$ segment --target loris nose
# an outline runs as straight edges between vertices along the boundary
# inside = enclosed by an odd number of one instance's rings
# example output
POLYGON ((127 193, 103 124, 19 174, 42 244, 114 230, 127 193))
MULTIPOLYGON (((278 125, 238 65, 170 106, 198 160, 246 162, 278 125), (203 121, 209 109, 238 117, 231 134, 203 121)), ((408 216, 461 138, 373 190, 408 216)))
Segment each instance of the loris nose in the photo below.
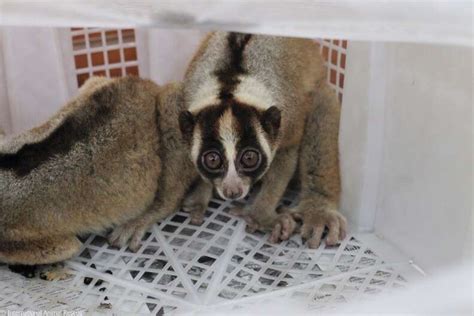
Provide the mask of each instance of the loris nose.
POLYGON ((232 188, 224 188, 223 192, 226 198, 231 199, 237 199, 241 197, 243 193, 243 189, 240 187, 236 187, 232 188))

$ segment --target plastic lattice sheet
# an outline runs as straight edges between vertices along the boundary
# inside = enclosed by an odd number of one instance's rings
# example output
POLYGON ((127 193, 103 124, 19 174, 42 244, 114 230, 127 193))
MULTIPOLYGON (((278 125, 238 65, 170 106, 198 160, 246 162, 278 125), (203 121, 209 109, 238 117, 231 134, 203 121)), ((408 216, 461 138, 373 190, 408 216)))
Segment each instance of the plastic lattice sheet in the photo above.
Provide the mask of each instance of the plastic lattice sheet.
POLYGON ((209 205, 204 223, 198 226, 191 224, 188 213, 180 211, 157 224, 144 236, 140 250, 135 253, 126 248, 118 249, 110 247, 103 236, 92 235, 86 238, 82 249, 77 256, 66 263, 71 277, 60 281, 45 281, 38 278, 27 279, 9 271, 6 266, 0 266, 0 312, 8 310, 22 311, 27 310, 70 311, 99 313, 104 312, 127 313, 138 315, 157 315, 178 313, 190 311, 224 311, 250 307, 257 303, 284 299, 293 300, 308 310, 316 309, 320 310, 333 309, 339 304, 372 296, 377 293, 403 287, 407 282, 403 272, 410 268, 409 261, 387 262, 356 235, 350 235, 337 247, 328 247, 323 244, 317 249, 307 249, 298 235, 280 244, 270 244, 265 234, 250 234, 245 232, 245 222, 229 214, 231 203, 214 198, 209 205))

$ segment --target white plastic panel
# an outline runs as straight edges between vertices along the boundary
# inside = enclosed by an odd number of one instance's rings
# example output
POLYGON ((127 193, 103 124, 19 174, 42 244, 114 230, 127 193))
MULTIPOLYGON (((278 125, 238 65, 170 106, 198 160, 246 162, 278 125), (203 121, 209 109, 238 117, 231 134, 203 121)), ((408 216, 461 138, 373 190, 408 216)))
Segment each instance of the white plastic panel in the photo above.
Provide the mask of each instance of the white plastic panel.
MULTIPOLYGON (((23 310, 58 310, 98 312, 130 313, 136 315, 161 315, 167 312, 181 313, 191 311, 225 312, 249 309, 269 301, 284 301, 299 307, 300 311, 333 310, 348 302, 353 302, 363 299, 375 299, 374 294, 392 291, 406 286, 408 282, 420 276, 407 259, 392 251, 390 247, 373 236, 365 235, 350 235, 337 247, 328 247, 323 244, 317 249, 307 249, 298 235, 280 244, 269 244, 267 234, 246 234, 244 222, 229 214, 230 203, 215 198, 210 204, 204 223, 200 226, 191 224, 188 213, 177 212, 153 227, 145 236, 137 253, 133 253, 126 248, 118 249, 111 248, 103 237, 92 235, 84 240, 84 245, 78 256, 66 263, 71 270, 71 277, 67 280, 50 282, 37 279, 27 280, 8 271, 7 266, 0 266, 0 309, 23 310), (383 255, 384 250, 389 252, 388 256, 383 255)), ((290 204, 292 200, 288 199, 283 203, 290 204)))
POLYGON ((473 123, 472 110, 473 104, 472 67, 473 49, 411 44, 388 44, 386 54, 387 68, 383 139, 383 156, 376 216, 376 231, 395 243, 422 266, 430 271, 449 264, 459 263, 465 253, 467 259, 473 260, 465 250, 472 241, 472 207, 473 123))
POLYGON ((473 142, 472 121, 472 49, 430 45, 351 42, 349 43, 340 134, 343 193, 342 204, 345 213, 356 227, 365 231, 374 230, 413 258, 423 267, 430 271, 465 259, 472 260, 472 146, 473 142))
POLYGON ((72 0, 65 1, 51 0, 34 1, 28 0, 0 0, 0 24, 15 25, 69 26, 74 25, 111 27, 150 26, 184 28, 216 29, 293 36, 332 38, 344 38, 354 40, 400 41, 446 43, 472 46, 473 31, 472 24, 472 1, 372 1, 368 0, 358 1, 345 0, 331 1, 322 0, 276 1, 259 0, 255 1, 185 0, 164 1, 152 0, 136 0, 132 2, 120 0, 98 0, 94 1, 72 0))
POLYGON ((61 106, 68 100, 68 91, 57 29, 49 28, 5 27, 3 31, 2 45, 4 61, 3 63, 11 121, 11 132, 17 133, 33 127, 47 120, 61 106))
POLYGON ((164 84, 170 82, 182 80, 187 67, 198 47, 201 41, 207 33, 206 31, 192 30, 184 30, 162 29, 155 28, 146 30, 148 34, 147 38, 148 44, 149 72, 148 77, 159 84, 164 84))
MULTIPOLYGON (((371 85, 371 78, 375 77, 379 69, 372 62, 371 53, 373 44, 369 43, 350 41, 348 48, 344 94, 342 105, 339 140, 340 146, 340 159, 342 187, 341 206, 343 212, 354 227, 362 231, 373 231, 376 208, 376 204, 367 202, 377 198, 377 192, 372 185, 369 189, 367 184, 375 182, 378 174, 368 173, 366 168, 374 168, 368 165, 369 160, 373 160, 369 156, 369 127, 378 126, 369 121, 369 114, 371 106, 370 99, 371 93, 379 93, 371 85)), ((371 104, 378 106, 383 108, 383 104, 371 104)))
POLYGON ((7 89, 5 74, 4 58, 3 49, 3 34, 0 29, 0 129, 5 133, 11 133, 11 121, 7 89))

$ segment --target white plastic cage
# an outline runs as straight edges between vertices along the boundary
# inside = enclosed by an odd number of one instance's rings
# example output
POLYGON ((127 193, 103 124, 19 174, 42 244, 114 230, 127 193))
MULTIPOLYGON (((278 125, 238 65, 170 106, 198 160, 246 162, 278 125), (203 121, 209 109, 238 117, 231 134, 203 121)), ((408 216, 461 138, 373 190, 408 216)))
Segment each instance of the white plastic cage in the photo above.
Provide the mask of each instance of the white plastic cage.
MULTIPOLYGON (((472 208, 472 47, 465 46, 473 30, 461 32, 460 26, 468 27, 461 4, 439 6, 440 13, 431 5, 419 6, 426 11, 417 25, 397 4, 386 8, 366 2, 361 6, 374 9, 365 12, 374 24, 373 30, 356 17, 353 21, 344 9, 354 8, 349 5, 326 7, 319 2, 306 7, 296 6, 293 13, 285 12, 285 3, 275 4, 275 12, 264 17, 260 25, 237 24, 234 15, 247 4, 217 7, 211 1, 189 8, 179 8, 179 2, 163 4, 197 17, 193 20, 180 20, 175 14, 151 11, 163 26, 189 25, 321 38, 321 52, 327 61, 329 82, 342 102, 340 145, 343 182, 342 210, 350 222, 351 234, 338 246, 307 249, 298 235, 280 244, 270 244, 264 234, 246 234, 244 222, 228 213, 230 202, 212 199, 203 225, 191 225, 187 213, 179 211, 154 226, 146 235, 138 253, 110 248, 103 236, 89 236, 77 256, 66 263, 72 275, 66 280, 49 282, 38 279, 25 279, 0 265, 0 313, 10 311, 59 311, 145 315, 250 312, 296 313, 370 311, 375 312, 472 312, 472 208), (435 283, 425 291, 418 291, 408 300, 401 294, 440 275, 447 275, 448 283, 435 283), (429 14, 437 15, 454 34, 449 40, 433 36, 440 30, 427 23, 435 18, 429 14), (451 281, 448 266, 453 269, 467 261, 468 267, 459 282, 451 281), (304 20, 312 14, 334 28, 304 20), (295 22, 294 28, 284 27, 274 21, 278 18, 295 22), (385 39, 414 42, 439 42, 435 44, 381 42, 385 39), (436 292, 434 287, 449 284, 450 292, 436 292), (377 16, 391 15, 391 24, 383 24, 377 16), (229 25, 210 18, 223 16, 226 11, 229 25), (353 29, 342 22, 344 18, 354 22, 353 29), (301 11, 303 22, 298 25, 297 18, 301 11), (420 305, 410 308, 407 303, 420 305)), ((144 19, 146 6, 121 6, 112 1, 106 9, 101 3, 57 5, 55 15, 48 1, 37 3, 17 2, 3 1, 3 23, 9 25, 0 28, 0 126, 8 133, 18 133, 44 121, 72 96, 86 79, 93 75, 117 76, 136 75, 151 78, 160 84, 180 79, 188 62, 205 31, 134 28, 129 25, 148 25, 144 19), (102 25, 107 28, 83 27, 78 26, 102 25), (30 8, 42 9, 34 15, 30 8)), ((260 3, 248 19, 254 19, 263 7, 260 3)), ((293 198, 289 195, 283 202, 291 205, 293 198)))

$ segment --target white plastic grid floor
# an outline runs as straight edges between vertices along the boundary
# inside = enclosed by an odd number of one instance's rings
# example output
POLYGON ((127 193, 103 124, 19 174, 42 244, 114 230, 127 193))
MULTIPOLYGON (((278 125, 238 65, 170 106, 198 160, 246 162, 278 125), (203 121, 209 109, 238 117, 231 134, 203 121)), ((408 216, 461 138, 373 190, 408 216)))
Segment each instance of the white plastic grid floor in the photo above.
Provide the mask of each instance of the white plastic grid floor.
POLYGON ((83 311, 90 313, 112 312, 139 315, 157 315, 196 311, 225 311, 248 307, 253 304, 285 298, 297 302, 306 309, 326 310, 335 308, 338 304, 366 298, 378 293, 402 287, 416 273, 408 259, 389 253, 390 260, 381 257, 374 248, 388 250, 389 246, 372 235, 349 235, 338 247, 327 247, 323 244, 317 249, 307 249, 298 235, 280 244, 269 244, 266 234, 246 234, 244 222, 228 213, 231 203, 213 198, 204 222, 201 226, 191 225, 188 213, 178 212, 153 227, 145 236, 140 251, 134 253, 125 248, 119 250, 109 247, 104 237, 93 235, 85 239, 83 248, 77 257, 66 263, 71 270, 71 278, 61 281, 44 281, 38 278, 28 279, 9 271, 6 266, 0 266, 0 311, 15 310, 83 311))

